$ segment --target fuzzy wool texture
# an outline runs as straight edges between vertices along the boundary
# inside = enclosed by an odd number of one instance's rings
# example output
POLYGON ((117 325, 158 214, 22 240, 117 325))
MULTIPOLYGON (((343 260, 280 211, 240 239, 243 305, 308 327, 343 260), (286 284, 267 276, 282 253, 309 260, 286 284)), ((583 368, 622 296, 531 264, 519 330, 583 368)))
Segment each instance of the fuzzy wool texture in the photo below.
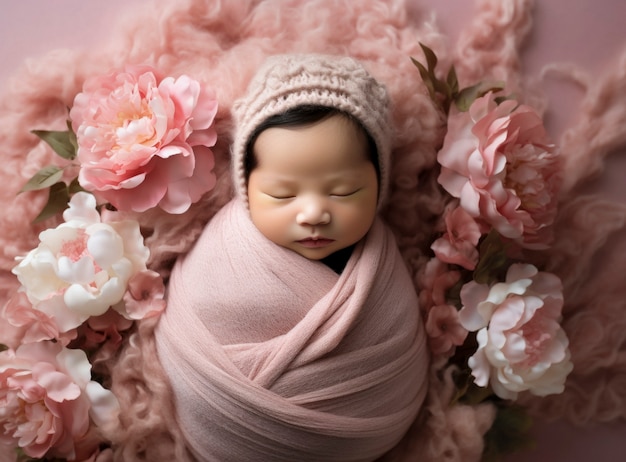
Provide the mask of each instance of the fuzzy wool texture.
MULTIPOLYGON (((419 40, 435 50, 443 68, 454 63, 463 86, 487 79, 505 80, 507 89, 532 104, 541 102, 520 73, 520 47, 532 24, 532 0, 477 0, 475 16, 469 19, 456 44, 449 44, 432 21, 428 10, 413 1, 410 18, 402 0, 281 0, 224 2, 217 0, 162 0, 156 8, 144 8, 140 17, 128 17, 105 49, 89 52, 55 51, 32 63, 15 77, 13 91, 0 106, 0 143, 2 147, 0 239, 0 302, 4 302, 18 286, 11 272, 16 256, 23 255, 36 245, 39 231, 56 223, 52 220, 34 227, 31 222, 46 201, 45 193, 16 194, 28 178, 41 167, 52 162, 54 154, 29 131, 33 129, 64 129, 68 109, 86 77, 131 63, 149 63, 169 75, 185 74, 211 83, 217 88, 220 107, 217 117, 218 143, 215 148, 217 187, 182 216, 170 216, 158 210, 137 217, 148 234, 146 242, 152 252, 148 264, 167 278, 175 258, 189 250, 210 218, 233 196, 229 170, 233 101, 242 95, 251 77, 267 56, 280 53, 311 52, 348 55, 356 58, 388 88, 392 103, 393 140, 390 193, 383 215, 393 232, 416 284, 446 199, 436 182, 436 150, 443 140, 444 121, 432 104, 409 57, 423 60, 419 40)), ((622 281, 626 270, 626 206, 587 193, 584 184, 602 171, 607 156, 626 145, 626 55, 622 55, 602 79, 584 83, 586 95, 577 120, 558 141, 564 161, 564 183, 555 230, 556 241, 549 253, 535 256, 563 280, 565 301, 563 326, 570 339, 574 370, 568 378, 564 393, 544 398, 524 396, 520 400, 535 415, 545 419, 564 418, 579 424, 626 418, 626 287, 622 281)), ((124 409, 119 430, 110 436, 116 444, 115 460, 192 460, 174 416, 167 379, 157 362, 154 341, 155 320, 142 321, 118 362, 112 363, 113 387, 124 409)), ((482 437, 495 417, 491 406, 450 408, 453 386, 450 372, 442 361, 431 362, 429 391, 423 409, 404 439, 382 460, 464 461, 480 460, 482 437)), ((576 77, 574 70, 560 69, 562 73, 576 77)))

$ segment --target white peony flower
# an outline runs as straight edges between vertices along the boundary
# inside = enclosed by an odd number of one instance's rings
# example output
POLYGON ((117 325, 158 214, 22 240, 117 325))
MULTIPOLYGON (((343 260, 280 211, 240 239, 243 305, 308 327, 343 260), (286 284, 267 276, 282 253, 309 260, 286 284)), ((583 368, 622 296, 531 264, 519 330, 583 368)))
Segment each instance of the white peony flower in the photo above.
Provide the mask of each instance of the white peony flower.
POLYGON ((563 392, 565 379, 573 367, 570 357, 568 338, 560 325, 563 297, 560 279, 552 273, 539 272, 533 265, 513 264, 508 270, 505 282, 489 286, 472 282, 465 284, 461 291, 462 308, 459 314, 461 325, 471 331, 477 331, 478 349, 468 362, 477 385, 484 387, 490 385, 496 395, 504 399, 515 399, 519 392, 526 391, 539 396, 563 392))
POLYGON ((63 216, 65 221, 56 228, 43 231, 39 236, 40 244, 19 261, 12 271, 18 278, 29 300, 35 309, 42 311, 55 320, 61 333, 77 327, 90 317, 104 314, 113 304, 122 315, 126 315, 122 301, 130 279, 138 273, 146 270, 146 263, 150 251, 145 247, 138 223, 134 221, 124 221, 103 223, 97 210, 94 196, 84 192, 79 192, 73 196, 63 216))

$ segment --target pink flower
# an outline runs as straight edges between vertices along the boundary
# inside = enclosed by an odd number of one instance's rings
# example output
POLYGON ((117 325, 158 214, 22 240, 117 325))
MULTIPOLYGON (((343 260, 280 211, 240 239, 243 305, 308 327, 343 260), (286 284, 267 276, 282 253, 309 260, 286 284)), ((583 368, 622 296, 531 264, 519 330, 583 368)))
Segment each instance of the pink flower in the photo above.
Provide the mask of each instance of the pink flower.
POLYGON ((151 67, 129 67, 124 71, 87 79, 82 92, 76 96, 70 115, 78 143, 77 157, 80 163, 79 181, 82 187, 96 193, 120 210, 141 212, 157 206, 170 213, 183 213, 205 193, 214 187, 216 180, 213 173, 214 157, 210 147, 215 145, 217 137, 213 121, 217 112, 217 101, 213 92, 196 81, 184 75, 175 79, 171 77, 160 80, 151 67))
POLYGON ((439 259, 444 262, 453 264, 457 264, 469 270, 473 270, 475 268, 479 258, 479 254, 476 247, 482 234, 479 226, 476 222, 464 209, 457 207, 451 211, 447 210, 445 217, 446 230, 445 234, 431 245, 431 248, 439 259))
POLYGON ((432 307, 428 313, 425 325, 425 329, 428 336, 428 343, 433 354, 446 356, 448 357, 454 354, 455 347, 463 344, 468 334, 468 332, 460 323, 457 309, 454 306, 446 304, 432 307))
POLYGON ((126 315, 132 319, 142 319, 160 314, 165 308, 165 302, 164 298, 165 290, 163 280, 158 273, 150 270, 146 270, 138 273, 131 278, 129 282, 128 289, 124 297, 124 308, 126 315))
POLYGON ((467 113, 459 113, 449 118, 449 130, 437 159, 442 166, 439 182, 451 195, 460 199, 460 205, 474 218, 483 220, 505 237, 517 240, 521 245, 531 248, 544 248, 550 241, 549 227, 553 222, 556 211, 556 198, 560 182, 558 174, 559 161, 554 145, 549 141, 540 116, 531 108, 508 99, 499 105, 495 104, 493 95, 490 93, 474 102, 467 113))
POLYGON ((461 299, 463 307, 459 313, 461 324, 470 331, 477 331, 478 350, 468 361, 477 386, 491 386, 495 394, 505 399, 515 399, 518 393, 527 390, 539 396, 563 392, 565 379, 573 367, 571 362, 567 336, 559 324, 563 302, 561 282, 558 277, 550 273, 540 272, 532 265, 514 264, 508 270, 505 282, 490 286, 469 282, 461 290, 461 299))
POLYGON ((72 330, 66 333, 59 332, 59 327, 53 319, 41 311, 34 309, 32 305, 23 291, 19 291, 12 296, 0 310, 0 320, 3 322, 0 325, 0 343, 12 348, 16 348, 21 344, 56 339, 66 346, 76 335, 76 331, 72 330))
POLYGON ((90 365, 84 352, 65 348, 58 343, 40 342, 20 346, 17 350, 7 350, 0 353, 0 443, 22 448, 25 454, 33 458, 52 457, 75 459, 77 446, 87 437, 92 421, 97 425, 112 425, 116 421, 119 408, 115 397, 90 378, 90 365))
POLYGON ((449 269, 448 265, 437 258, 431 258, 421 270, 418 278, 419 296, 419 301, 421 309, 425 311, 429 310, 434 306, 447 304, 447 291, 459 281, 461 274, 457 271, 449 269))
POLYGON ((98 361, 104 360, 110 358, 117 352, 123 341, 122 332, 126 331, 131 328, 133 321, 125 318, 114 310, 109 310, 102 315, 90 318, 77 328, 77 338, 69 344, 70 348, 79 348, 85 351, 93 351, 98 350, 97 361, 91 361, 94 365, 98 361))

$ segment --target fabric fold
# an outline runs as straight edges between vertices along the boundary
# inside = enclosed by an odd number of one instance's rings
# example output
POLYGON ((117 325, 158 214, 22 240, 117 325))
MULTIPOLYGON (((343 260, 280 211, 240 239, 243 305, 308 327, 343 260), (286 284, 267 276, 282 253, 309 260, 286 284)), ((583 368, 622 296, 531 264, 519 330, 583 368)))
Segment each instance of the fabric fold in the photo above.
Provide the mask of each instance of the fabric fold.
POLYGON ((244 205, 236 199, 221 210, 207 226, 193 249, 175 265, 169 285, 168 306, 156 331, 157 352, 174 391, 180 426, 198 460, 235 461, 257 460, 370 461, 390 450, 402 437, 416 417, 426 394, 428 358, 415 290, 391 232, 379 219, 355 250, 341 276, 321 263, 306 259, 292 251, 273 244, 256 230, 244 205))

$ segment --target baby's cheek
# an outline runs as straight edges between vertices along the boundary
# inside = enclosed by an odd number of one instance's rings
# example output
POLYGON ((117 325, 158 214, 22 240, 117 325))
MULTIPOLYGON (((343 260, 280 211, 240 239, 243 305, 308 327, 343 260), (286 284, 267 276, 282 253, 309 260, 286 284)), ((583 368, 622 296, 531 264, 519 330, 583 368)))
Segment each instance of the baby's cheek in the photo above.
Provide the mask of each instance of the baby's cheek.
POLYGON ((359 224, 367 223, 371 224, 376 213, 377 202, 376 201, 376 197, 370 193, 366 193, 362 195, 356 195, 345 202, 338 210, 339 214, 343 215, 344 219, 359 224))
POLYGON ((259 203, 254 206, 251 203, 250 210, 251 219, 253 223, 265 237, 276 243, 281 244, 281 241, 285 239, 286 230, 289 228, 290 215, 286 207, 270 203, 259 203))

